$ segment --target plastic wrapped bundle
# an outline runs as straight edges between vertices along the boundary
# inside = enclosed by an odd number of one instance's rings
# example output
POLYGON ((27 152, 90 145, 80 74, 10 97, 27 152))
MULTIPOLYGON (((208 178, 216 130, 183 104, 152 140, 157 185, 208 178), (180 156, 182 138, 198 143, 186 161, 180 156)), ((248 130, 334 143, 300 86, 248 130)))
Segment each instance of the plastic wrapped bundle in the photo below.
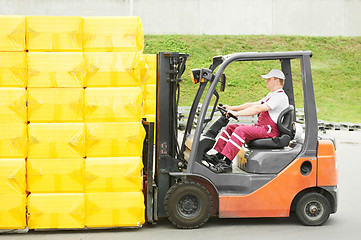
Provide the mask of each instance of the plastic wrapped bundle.
POLYGON ((31 159, 31 158, 27 160, 27 175, 28 191, 32 193, 75 193, 84 191, 84 158, 66 158, 44 159, 31 159))
POLYGON ((25 163, 25 159, 0 159, 0 194, 18 193, 25 194, 26 186, 26 181, 25 176, 26 172, 25 163))
POLYGON ((29 149, 28 158, 72 158, 85 157, 85 144, 84 123, 30 123, 28 128, 29 128, 29 149))
POLYGON ((27 226, 26 223, 26 176, 25 159, 0 159, 0 197, 1 201, 0 206, 0 229, 23 229, 27 226))
POLYGON ((139 53, 124 53, 117 52, 113 53, 85 53, 86 72, 85 85, 88 87, 139 87, 142 85, 140 74, 140 67, 144 64, 144 60, 142 63, 139 53))
POLYGON ((83 54, 81 53, 42 53, 28 53, 27 57, 28 63, 28 87, 84 87, 85 68, 83 54))
POLYGON ((55 122, 59 123, 74 122, 83 122, 84 118, 84 88, 28 88, 28 94, 29 98, 28 103, 28 118, 31 123, 42 123, 49 122, 47 123, 55 122))
POLYGON ((23 123, 27 123, 27 110, 26 106, 27 102, 27 91, 23 88, 0 88, 0 123, 16 123, 14 122, 23 123))
POLYGON ((23 123, 0 123, 0 158, 27 158, 27 125, 23 123))
POLYGON ((87 158, 85 162, 85 180, 86 178, 85 191, 88 192, 133 192, 142 190, 143 180, 141 172, 143 168, 142 159, 139 157, 120 157, 116 158, 87 158))
POLYGON ((145 60, 146 66, 147 64, 148 71, 146 80, 146 84, 156 84, 156 54, 144 54, 143 56, 145 60))
POLYGON ((82 38, 83 18, 79 16, 26 16, 27 28, 26 38, 27 48, 30 51, 82 51, 82 38))
POLYGON ((59 229, 84 228, 85 226, 84 222, 85 212, 85 201, 83 193, 67 193, 45 194, 41 194, 33 193, 28 196, 27 202, 28 210, 28 217, 27 217, 29 229, 59 229))
POLYGON ((90 228, 107 227, 134 227, 141 226, 145 221, 145 214, 144 197, 142 192, 114 192, 110 193, 85 193, 86 203, 86 212, 85 225, 90 228))
POLYGON ((144 31, 142 27, 142 23, 139 17, 85 17, 84 20, 83 40, 84 51, 89 52, 132 52, 143 51, 144 43, 144 31))
POLYGON ((25 17, 23 16, 0 16, 0 51, 24 51, 25 49, 25 17))
POLYGON ((156 112, 156 85, 152 84, 148 85, 146 85, 145 90, 145 101, 143 107, 143 114, 146 115, 151 115, 155 116, 156 112))
POLYGON ((18 193, 0 193, 1 204, 0 205, 0 229, 23 229, 27 227, 26 218, 26 194, 18 193))
POLYGON ((152 54, 145 54, 143 56, 145 60, 146 65, 148 69, 146 77, 145 85, 144 90, 144 102, 143 106, 142 111, 143 118, 146 118, 148 122, 149 121, 155 121, 156 109, 156 55, 152 54))
POLYGON ((141 122, 142 92, 140 87, 126 87, 124 88, 87 88, 85 91, 85 121, 88 122, 141 122))
POLYGON ((26 87, 27 83, 27 71, 26 52, 0 52, 0 87, 26 87))
POLYGON ((139 157, 142 155, 143 143, 145 135, 145 130, 140 122, 133 122, 128 123, 86 123, 86 157, 139 157))

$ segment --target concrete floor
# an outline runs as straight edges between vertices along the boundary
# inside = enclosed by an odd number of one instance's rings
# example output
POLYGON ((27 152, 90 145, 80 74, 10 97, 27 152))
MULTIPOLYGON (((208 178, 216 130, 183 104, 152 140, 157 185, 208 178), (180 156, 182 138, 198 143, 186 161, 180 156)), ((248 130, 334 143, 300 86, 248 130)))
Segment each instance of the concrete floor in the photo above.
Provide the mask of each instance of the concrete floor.
POLYGON ((39 239, 56 240, 65 240, 126 239, 138 240, 151 239, 166 240, 170 239, 174 240, 197 239, 266 239, 325 239, 329 240, 336 239, 361 239, 361 200, 361 178, 360 174, 361 164, 361 131, 354 132, 342 131, 328 131, 327 134, 335 136, 337 143, 337 152, 339 171, 339 199, 338 212, 330 216, 329 220, 322 227, 307 227, 300 225, 295 215, 288 218, 248 219, 223 219, 213 218, 200 229, 190 230, 180 230, 175 228, 165 219, 160 221, 157 225, 149 226, 146 225, 139 229, 118 229, 98 230, 76 231, 56 231, 40 232, 30 231, 25 234, 4 234, 0 235, 1 240, 39 239))

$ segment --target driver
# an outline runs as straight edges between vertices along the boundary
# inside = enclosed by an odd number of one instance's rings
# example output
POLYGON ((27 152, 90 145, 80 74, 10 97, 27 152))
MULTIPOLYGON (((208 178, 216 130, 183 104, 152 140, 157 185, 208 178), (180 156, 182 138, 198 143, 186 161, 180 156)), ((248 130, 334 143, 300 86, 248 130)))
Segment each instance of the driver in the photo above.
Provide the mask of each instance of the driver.
POLYGON ((253 125, 230 124, 224 129, 214 147, 218 154, 210 155, 206 154, 204 160, 214 165, 209 168, 216 173, 225 173, 232 172, 232 162, 238 152, 246 141, 262 138, 267 138, 278 137, 280 134, 277 124, 277 119, 281 112, 289 106, 288 98, 283 89, 285 79, 285 75, 281 70, 273 69, 266 75, 261 75, 265 80, 266 78, 267 88, 271 91, 264 98, 257 102, 247 103, 237 106, 222 106, 228 111, 227 116, 228 118, 231 114, 235 116, 251 116, 259 114, 257 123, 253 125))

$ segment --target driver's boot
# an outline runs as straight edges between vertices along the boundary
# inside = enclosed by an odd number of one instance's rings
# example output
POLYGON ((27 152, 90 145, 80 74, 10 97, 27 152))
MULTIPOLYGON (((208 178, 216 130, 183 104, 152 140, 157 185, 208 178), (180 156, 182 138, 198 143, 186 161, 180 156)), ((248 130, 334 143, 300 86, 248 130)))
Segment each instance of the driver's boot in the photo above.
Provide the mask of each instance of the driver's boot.
POLYGON ((210 164, 215 165, 216 165, 222 161, 223 161, 224 157, 222 154, 218 153, 216 154, 211 154, 213 155, 205 154, 204 155, 203 160, 210 164))
POLYGON ((227 158, 224 160, 223 160, 219 163, 213 166, 209 166, 210 170, 216 173, 231 173, 232 171, 232 162, 227 158))

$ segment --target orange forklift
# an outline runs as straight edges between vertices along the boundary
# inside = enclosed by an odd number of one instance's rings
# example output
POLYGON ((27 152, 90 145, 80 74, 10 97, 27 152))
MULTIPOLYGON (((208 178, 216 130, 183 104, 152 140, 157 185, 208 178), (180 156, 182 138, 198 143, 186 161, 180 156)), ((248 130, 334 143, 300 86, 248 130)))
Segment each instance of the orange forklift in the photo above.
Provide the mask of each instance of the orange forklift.
POLYGON ((288 217, 293 210, 302 224, 312 226, 321 225, 327 221, 329 215, 337 211, 337 167, 334 138, 319 134, 310 59, 313 53, 309 51, 291 52, 241 53, 214 57, 210 67, 192 70, 192 81, 199 86, 190 110, 183 136, 179 136, 178 123, 179 84, 186 65, 187 54, 161 52, 157 56, 157 108, 156 123, 143 121, 147 132, 143 153, 145 183, 146 211, 147 222, 156 223, 159 218, 167 217, 171 223, 179 228, 188 229, 197 228, 206 223, 209 217, 232 218, 288 217), (230 121, 226 111, 219 104, 219 94, 216 89, 218 84, 224 90, 226 83, 225 69, 232 63, 246 61, 277 61, 286 77, 284 91, 288 95, 290 107, 280 114, 277 124, 281 133, 280 137, 248 141, 240 153, 240 164, 234 166, 232 173, 215 173, 202 161, 205 154, 211 150, 220 132, 230 121), (295 140, 295 107, 294 84, 291 67, 291 61, 300 61, 302 81, 304 116, 304 136, 295 140), (217 110, 222 114, 218 119, 213 119, 217 110), (212 112, 207 111, 211 106, 212 112), (199 105, 201 109, 197 112, 199 105))

